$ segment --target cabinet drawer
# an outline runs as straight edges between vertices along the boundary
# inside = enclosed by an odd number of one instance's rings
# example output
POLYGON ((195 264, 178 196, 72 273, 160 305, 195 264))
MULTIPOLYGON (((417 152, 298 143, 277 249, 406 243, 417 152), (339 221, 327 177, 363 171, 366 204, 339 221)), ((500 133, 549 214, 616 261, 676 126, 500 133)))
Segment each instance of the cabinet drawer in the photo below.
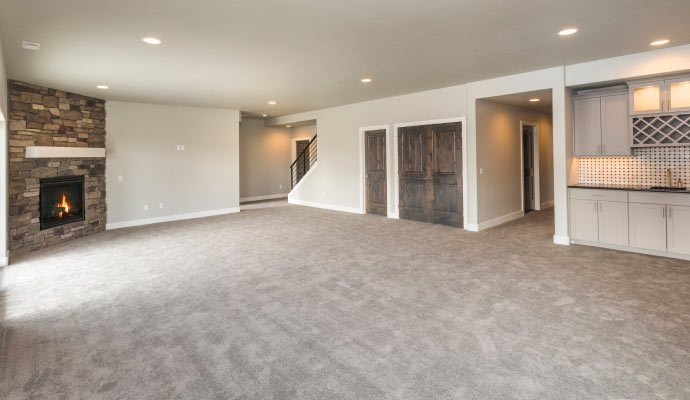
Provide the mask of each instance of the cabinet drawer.
POLYGON ((629 192, 629 201, 634 203, 655 204, 690 206, 690 194, 678 193, 664 193, 642 192, 629 192))
POLYGON ((623 190, 610 190, 590 189, 586 189, 570 188, 570 199, 592 200, 596 200, 620 202, 628 202, 628 192, 623 190))

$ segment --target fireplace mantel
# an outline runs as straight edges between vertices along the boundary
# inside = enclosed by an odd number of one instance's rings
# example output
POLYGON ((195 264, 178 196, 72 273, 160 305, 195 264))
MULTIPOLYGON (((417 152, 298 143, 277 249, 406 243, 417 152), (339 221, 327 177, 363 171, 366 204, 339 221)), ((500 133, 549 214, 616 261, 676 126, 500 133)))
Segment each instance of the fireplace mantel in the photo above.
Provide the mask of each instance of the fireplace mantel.
POLYGON ((40 146, 27 146, 25 156, 27 158, 105 158, 105 148, 72 147, 40 146))

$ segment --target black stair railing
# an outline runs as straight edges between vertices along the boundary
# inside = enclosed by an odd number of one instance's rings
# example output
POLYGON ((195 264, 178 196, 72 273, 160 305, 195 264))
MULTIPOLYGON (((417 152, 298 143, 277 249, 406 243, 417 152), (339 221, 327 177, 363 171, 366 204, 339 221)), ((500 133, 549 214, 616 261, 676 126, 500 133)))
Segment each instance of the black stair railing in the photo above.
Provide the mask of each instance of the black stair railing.
POLYGON ((312 166, 316 163, 318 154, 317 153, 317 136, 315 135, 310 141, 308 145, 296 158, 294 162, 290 165, 291 173, 291 188, 294 188, 297 184, 306 174, 312 166))

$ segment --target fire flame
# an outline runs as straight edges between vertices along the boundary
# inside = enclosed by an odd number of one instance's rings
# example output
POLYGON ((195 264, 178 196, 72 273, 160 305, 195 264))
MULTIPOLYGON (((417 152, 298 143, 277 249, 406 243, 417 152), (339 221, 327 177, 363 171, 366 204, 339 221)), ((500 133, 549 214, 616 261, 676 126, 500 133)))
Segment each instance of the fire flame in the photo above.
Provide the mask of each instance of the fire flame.
POLYGON ((57 204, 58 207, 64 208, 64 210, 65 211, 61 212, 60 211, 58 215, 60 219, 61 218, 63 217, 63 213, 68 213, 70 208, 70 206, 68 202, 66 201, 66 197, 64 193, 63 192, 62 198, 62 202, 57 204))

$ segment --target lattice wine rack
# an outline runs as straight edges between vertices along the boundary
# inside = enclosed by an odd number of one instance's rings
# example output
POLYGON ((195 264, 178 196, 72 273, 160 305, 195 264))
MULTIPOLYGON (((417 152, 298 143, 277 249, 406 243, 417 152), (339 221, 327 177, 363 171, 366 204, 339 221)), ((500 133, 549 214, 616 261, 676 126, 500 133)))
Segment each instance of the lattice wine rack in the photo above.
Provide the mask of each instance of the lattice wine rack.
POLYGON ((684 113, 682 114, 672 114, 636 117, 632 117, 632 124, 633 136, 632 147, 649 147, 672 146, 690 146, 690 113, 684 113))

